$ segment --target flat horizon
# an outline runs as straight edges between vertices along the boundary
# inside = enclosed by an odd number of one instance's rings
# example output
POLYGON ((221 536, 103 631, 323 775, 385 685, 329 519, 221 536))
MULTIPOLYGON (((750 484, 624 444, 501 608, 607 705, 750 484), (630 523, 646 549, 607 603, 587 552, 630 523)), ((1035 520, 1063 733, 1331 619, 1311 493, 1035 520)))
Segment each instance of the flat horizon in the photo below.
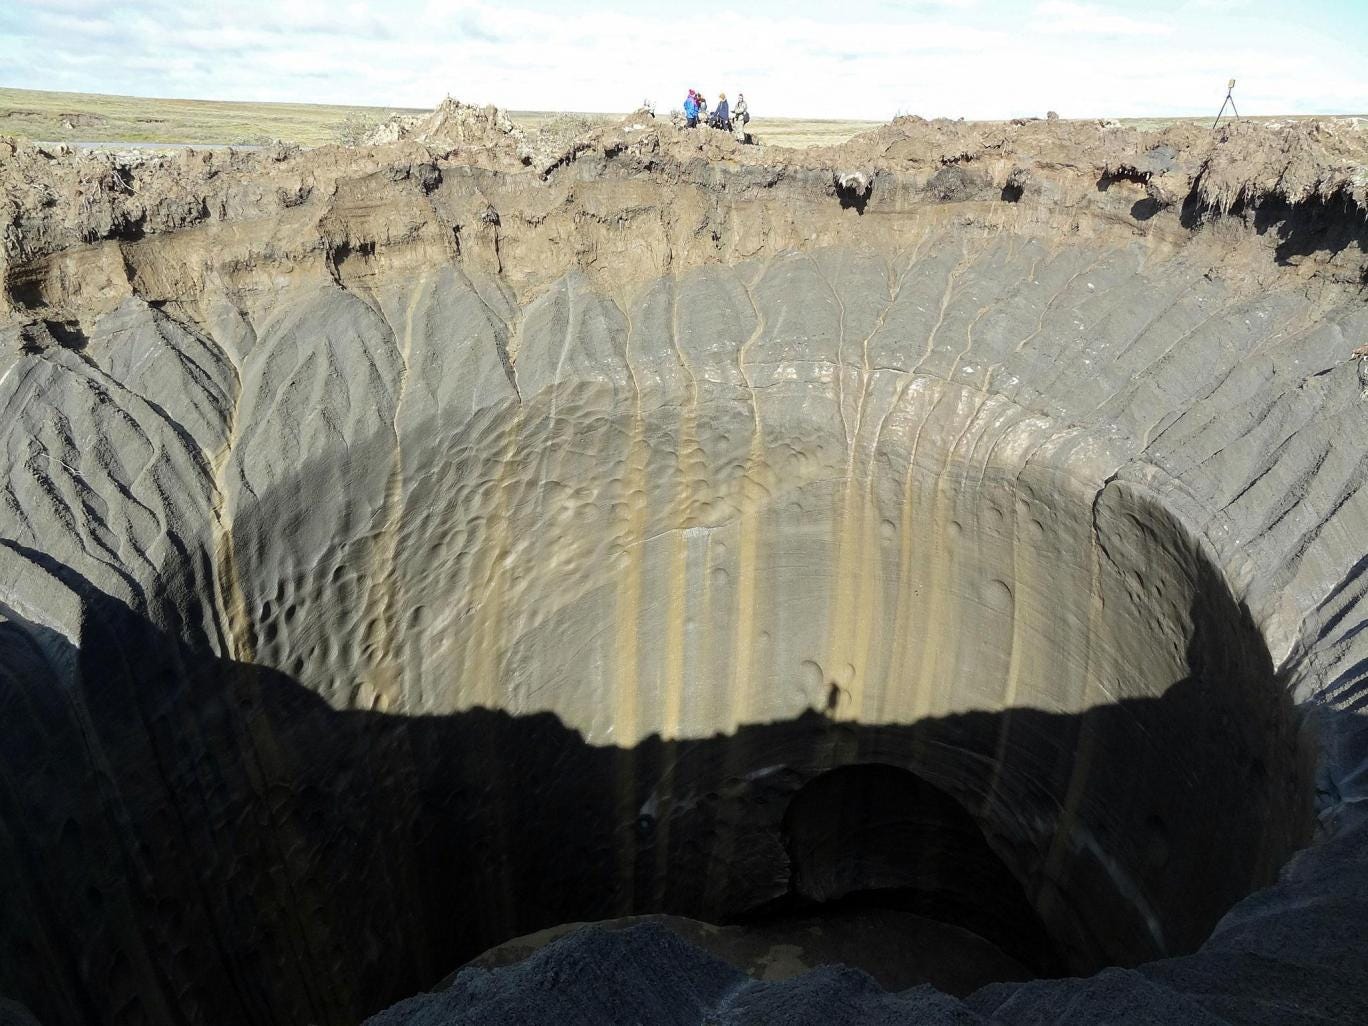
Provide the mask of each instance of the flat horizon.
MULTIPOLYGON (((369 110, 411 114, 431 112, 444 96, 428 107, 380 103, 352 104, 283 99, 248 100, 203 96, 183 96, 96 92, 77 90, 43 90, 0 83, 0 94, 13 93, 41 96, 86 97, 109 100, 131 100, 164 103, 220 104, 246 108, 271 107, 293 108, 304 107, 344 111, 369 110)), ((491 105, 512 114, 527 115, 573 114, 610 117, 630 114, 634 108, 599 110, 584 108, 513 108, 495 102, 491 105)), ((839 124, 858 123, 875 125, 888 123, 892 118, 882 120, 864 117, 822 116, 757 115, 757 120, 839 124)), ((1354 110, 1335 111, 1325 110, 1310 112, 1286 112, 1243 116, 1245 120, 1335 118, 1368 117, 1368 113, 1354 110)), ((1136 115, 1108 115, 1102 117, 1120 121, 1176 121, 1214 117, 1212 112, 1195 112, 1158 116, 1136 115)), ((958 118, 942 115, 945 119, 981 122, 1010 121, 1014 118, 958 118)), ((1061 120, 1092 121, 1100 118, 1091 116, 1072 116, 1061 112, 1061 120)), ((492 104, 446 94, 462 102, 484 107, 492 104)), ((656 104, 657 113, 666 112, 679 104, 656 104)), ((10 113, 6 104, 0 104, 0 118, 10 113)), ((1045 117, 1045 111, 1035 115, 1017 115, 1013 117, 1045 117)), ((904 113, 936 120, 913 110, 904 113)))

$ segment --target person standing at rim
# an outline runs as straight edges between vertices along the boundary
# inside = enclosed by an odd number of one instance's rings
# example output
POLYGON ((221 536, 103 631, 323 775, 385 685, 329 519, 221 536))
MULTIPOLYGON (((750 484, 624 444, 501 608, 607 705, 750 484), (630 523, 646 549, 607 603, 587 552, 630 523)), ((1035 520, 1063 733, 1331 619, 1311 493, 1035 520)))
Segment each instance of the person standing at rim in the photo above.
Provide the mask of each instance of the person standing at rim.
POLYGON ((683 111, 686 121, 686 126, 690 128, 696 127, 699 115, 699 107, 695 91, 696 90, 690 89, 683 106, 683 111))
POLYGON ((725 92, 719 92, 718 105, 714 112, 711 123, 717 128, 727 131, 731 131, 731 119, 728 101, 725 92))
POLYGON ((733 119, 738 127, 743 129, 750 119, 748 108, 743 93, 738 93, 737 102, 733 112, 733 119))

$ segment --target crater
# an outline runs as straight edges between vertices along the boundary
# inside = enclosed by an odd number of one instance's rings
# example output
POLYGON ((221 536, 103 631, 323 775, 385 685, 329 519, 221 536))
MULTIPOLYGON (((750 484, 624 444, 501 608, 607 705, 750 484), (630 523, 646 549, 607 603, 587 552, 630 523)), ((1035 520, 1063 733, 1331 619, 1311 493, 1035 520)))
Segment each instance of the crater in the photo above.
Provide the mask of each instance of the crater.
MULTIPOLYGON (((877 445, 904 474, 851 479, 774 464, 763 496, 710 469, 733 461, 727 446, 707 438, 688 465, 672 463, 694 420, 667 406, 647 416, 553 390, 551 397, 502 408, 477 430, 431 421, 413 434, 463 458, 436 460, 414 478, 420 493, 361 512, 354 505, 301 502, 354 480, 383 479, 397 454, 377 444, 318 459, 235 515, 224 595, 201 594, 206 609, 234 602, 242 658, 224 658, 206 634, 192 645, 109 598, 93 606, 78 649, 46 637, 47 658, 75 664, 123 805, 142 810, 140 864, 153 869, 157 905, 194 892, 203 898, 178 912, 184 938, 234 922, 237 893, 249 902, 256 956, 273 965, 305 953, 347 964, 348 985, 321 1004, 312 989, 263 973, 256 984, 275 1015, 331 1014, 339 1022, 425 989, 480 952, 558 924, 658 913, 735 927, 761 939, 819 921, 867 940, 842 940, 841 957, 894 985, 931 981, 964 993, 993 980, 1081 974, 1194 951, 1235 901, 1266 883, 1310 832, 1311 764, 1262 638, 1200 546, 1143 488, 1113 484, 1096 491, 1053 473, 971 474, 956 464, 925 469, 891 431, 877 445), (644 481, 641 504, 589 520, 558 518, 537 484, 548 473, 586 504, 606 509, 622 466, 676 466, 644 481), (330 577, 345 566, 360 583, 355 589, 285 587, 306 566, 330 577), (888 918, 922 940, 889 953, 888 918), (704 505, 733 511, 705 528, 690 526, 704 505), (889 545, 883 523, 905 518, 907 535, 889 545), (464 560, 426 556, 457 539, 464 560)), ((64 800, 67 871, 102 895, 128 887, 87 856, 111 843, 110 808, 71 795, 64 800)), ((161 580, 169 599, 195 588, 193 565, 161 580)), ((840 431, 839 417, 788 426, 807 438, 840 431)), ((220 964, 205 953, 205 977, 188 979, 211 995, 220 964)), ((36 838, 52 808, 23 808, 36 838)), ((51 745, 43 761, 80 759, 51 745)), ((731 444, 753 448, 756 425, 731 444)))
MULTIPOLYGON (((1165 196, 1188 157, 1107 177, 1082 164, 1006 155, 926 158, 922 133, 968 131, 898 122, 840 166, 790 171, 747 153, 701 180, 672 142, 581 147, 543 174, 432 157, 441 173, 410 182, 411 141, 337 157, 273 157, 271 175, 299 160, 339 181, 256 219, 237 208, 224 226, 136 218, 141 237, 39 239, 8 268, 0 397, 9 462, 0 526, 0 866, 10 886, 0 925, 0 988, 45 1023, 438 1023, 497 995, 530 1021, 603 1022, 613 1001, 665 993, 678 1022, 771 1022, 794 1002, 837 1023, 937 1009, 1021 1021, 1047 1007, 1103 1019, 1139 1002, 1181 1022, 1208 1013, 1254 1023, 1271 1007, 1361 1007, 1344 979, 1365 955, 1344 926, 1358 915, 1363 562, 1342 526, 1361 513, 1359 369, 1334 347, 1368 324, 1358 293, 1349 199, 1229 221, 1193 176, 1179 201, 1126 218, 1139 185, 1165 196), (451 228, 497 206, 501 216, 450 250, 451 228), (1295 219, 1296 272, 1273 218, 1295 219), (1243 271, 1209 274, 1216 248, 1243 271)), ((250 163, 205 177, 218 190, 268 174, 250 163)))

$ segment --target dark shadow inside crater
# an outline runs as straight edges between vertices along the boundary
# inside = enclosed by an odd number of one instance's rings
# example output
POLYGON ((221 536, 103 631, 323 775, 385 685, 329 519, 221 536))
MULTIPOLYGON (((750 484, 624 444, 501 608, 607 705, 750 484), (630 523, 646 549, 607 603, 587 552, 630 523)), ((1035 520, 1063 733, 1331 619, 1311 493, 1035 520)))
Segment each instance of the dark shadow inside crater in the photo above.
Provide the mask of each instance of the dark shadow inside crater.
MULTIPOLYGON (((1275 195, 1265 197, 1255 206, 1243 200, 1237 201, 1229 210, 1229 215, 1251 221, 1257 233, 1277 239, 1275 258, 1280 265, 1296 264, 1301 258, 1320 253, 1333 257, 1351 248, 1368 254, 1368 222, 1350 195, 1339 192, 1327 196, 1314 195, 1295 203, 1275 195)), ((1194 187, 1185 198, 1180 210, 1180 224, 1192 231, 1214 220, 1221 214, 1202 200, 1200 190, 1194 187)))
MULTIPOLYGON (((960 928, 984 940, 1036 976, 1063 973, 1063 961, 1018 880, 989 845, 973 816, 953 797, 906 769, 881 763, 855 763, 837 767, 813 778, 793 795, 783 816, 782 831, 790 869, 788 893, 741 917, 742 922, 782 921, 861 909, 894 909, 960 928)), ((928 958, 929 952, 917 952, 915 957, 928 958)))
POLYGON ((1123 168, 1117 171, 1105 173, 1100 176, 1096 184, 1097 191, 1104 193, 1109 191, 1114 185, 1123 182, 1142 187, 1148 184, 1151 176, 1147 173, 1127 168, 1123 168))
POLYGON ((1252 627, 1221 589, 1207 589, 1193 615, 1188 676, 1161 694, 1061 715, 1029 708, 957 714, 906 725, 859 725, 813 711, 788 722, 744 725, 732 735, 599 748, 549 714, 519 716, 483 709, 436 717, 336 710, 278 669, 217 659, 205 642, 177 642, 125 605, 89 592, 80 649, 8 608, 0 630, 0 869, 8 885, 0 929, 0 991, 25 1003, 46 1023, 348 1024, 428 987, 493 944, 556 924, 659 911, 715 922, 740 919, 794 892, 811 900, 909 900, 1018 952, 1037 972, 1082 971, 1192 950, 1234 900, 1265 884, 1309 830, 1297 720, 1284 693, 1226 670, 1246 657, 1252 627), (843 810, 857 819, 863 839, 826 821, 843 810))
POLYGON ((1368 223, 1351 195, 1337 193, 1328 197, 1314 196, 1298 203, 1292 203, 1280 198, 1268 198, 1253 211, 1253 221, 1258 234, 1263 235, 1273 231, 1279 241, 1275 254, 1278 262, 1285 265, 1317 252, 1326 252, 1333 256, 1353 246, 1363 253, 1368 253, 1368 223))
POLYGON ((837 180, 835 189, 842 210, 854 209, 858 215, 863 215, 872 193, 873 187, 873 179, 861 176, 850 181, 837 180))
POLYGON ((1163 209, 1159 201, 1151 197, 1146 197, 1135 202, 1131 208, 1131 216, 1138 221, 1148 221, 1163 209))

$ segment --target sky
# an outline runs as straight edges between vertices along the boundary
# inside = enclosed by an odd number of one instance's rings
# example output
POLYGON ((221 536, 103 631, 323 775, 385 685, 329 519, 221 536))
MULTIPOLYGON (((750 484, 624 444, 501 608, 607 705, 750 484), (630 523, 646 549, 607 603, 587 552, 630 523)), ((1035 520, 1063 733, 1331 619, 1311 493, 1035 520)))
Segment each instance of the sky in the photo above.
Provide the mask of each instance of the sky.
POLYGON ((625 111, 650 98, 662 111, 679 106, 688 88, 746 94, 753 115, 884 120, 902 112, 931 117, 1003 118, 1057 111, 1064 117, 1215 115, 1231 77, 1241 114, 1368 113, 1368 0, 1027 0, 741 0, 737 3, 582 0, 574 4, 544 0, 391 0, 385 3, 305 0, 0 0, 0 86, 148 96, 432 107, 444 96, 520 110, 625 111))

